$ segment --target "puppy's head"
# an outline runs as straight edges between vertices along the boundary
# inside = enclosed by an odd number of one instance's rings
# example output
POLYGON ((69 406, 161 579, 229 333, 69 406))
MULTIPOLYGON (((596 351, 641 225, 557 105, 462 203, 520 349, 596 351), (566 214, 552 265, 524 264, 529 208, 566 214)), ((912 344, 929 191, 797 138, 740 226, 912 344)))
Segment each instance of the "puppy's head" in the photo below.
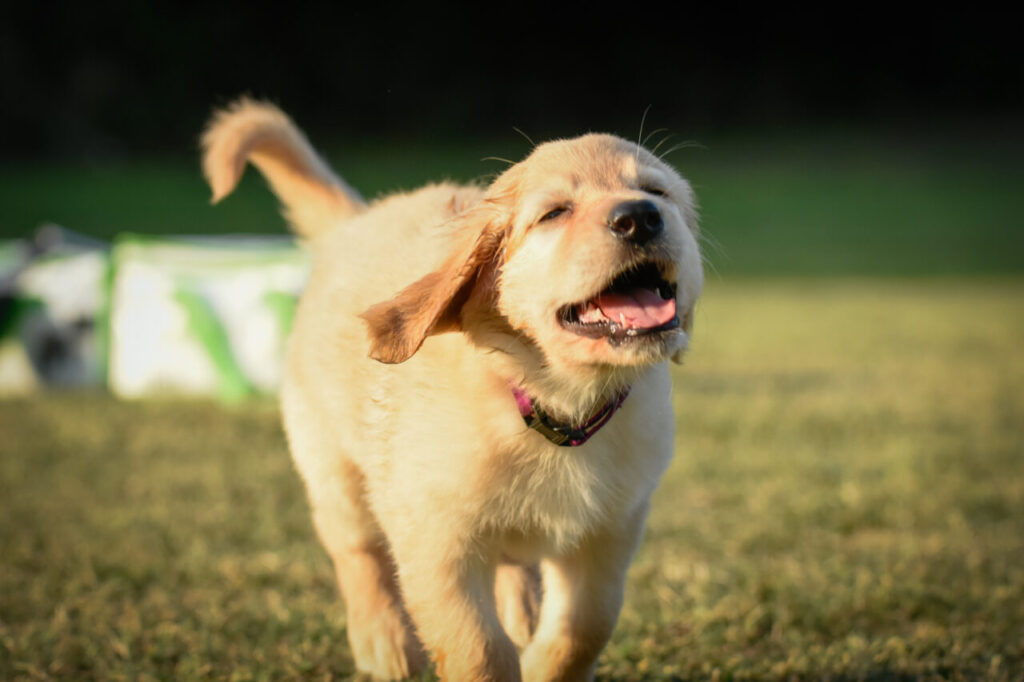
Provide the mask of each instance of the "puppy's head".
POLYGON ((485 198, 456 218, 457 245, 445 266, 403 290, 397 297, 372 307, 363 315, 370 327, 372 357, 385 362, 402 362, 416 352, 426 335, 461 328, 479 342, 516 354, 533 352, 539 365, 569 370, 587 367, 640 367, 679 355, 686 347, 695 302, 703 281, 697 238, 696 214, 690 185, 670 167, 642 147, 613 136, 593 134, 570 140, 550 142, 537 147, 529 157, 508 169, 487 190, 485 198))

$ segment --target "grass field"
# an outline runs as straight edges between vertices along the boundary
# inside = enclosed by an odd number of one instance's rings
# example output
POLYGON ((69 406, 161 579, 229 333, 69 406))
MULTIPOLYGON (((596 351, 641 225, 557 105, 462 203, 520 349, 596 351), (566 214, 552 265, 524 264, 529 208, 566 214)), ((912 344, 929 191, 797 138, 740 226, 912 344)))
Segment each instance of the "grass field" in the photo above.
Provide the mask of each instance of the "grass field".
MULTIPOLYGON (((697 318, 697 339, 686 364, 676 371, 677 456, 654 501, 647 537, 630 573, 626 608, 598 670, 601 679, 1018 680, 1024 676, 1024 285, 1021 279, 713 279, 697 318)), ((228 412, 207 404, 176 402, 120 403, 100 394, 55 394, 0 403, 0 680, 341 679, 353 674, 329 560, 316 543, 299 481, 291 466, 272 404, 228 412)))

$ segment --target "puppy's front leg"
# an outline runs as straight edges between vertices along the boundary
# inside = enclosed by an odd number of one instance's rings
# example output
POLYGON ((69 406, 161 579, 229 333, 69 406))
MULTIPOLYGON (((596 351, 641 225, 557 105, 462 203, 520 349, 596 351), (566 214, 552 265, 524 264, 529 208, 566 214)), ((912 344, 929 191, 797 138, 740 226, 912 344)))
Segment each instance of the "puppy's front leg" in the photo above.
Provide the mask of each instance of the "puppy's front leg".
POLYGON ((593 535, 571 552, 542 561, 543 596, 539 623, 533 641, 523 653, 522 670, 524 682, 592 681, 597 658, 610 637, 621 609, 626 571, 641 534, 648 507, 644 505, 622 525, 593 535))
POLYGON ((514 645, 500 625, 494 598, 494 583, 497 555, 478 546, 468 547, 463 539, 446 536, 445 529, 432 526, 406 530, 400 537, 392 537, 392 547, 399 569, 399 578, 406 605, 422 641, 434 660, 440 677, 454 682, 517 682, 521 679, 518 656, 514 645))

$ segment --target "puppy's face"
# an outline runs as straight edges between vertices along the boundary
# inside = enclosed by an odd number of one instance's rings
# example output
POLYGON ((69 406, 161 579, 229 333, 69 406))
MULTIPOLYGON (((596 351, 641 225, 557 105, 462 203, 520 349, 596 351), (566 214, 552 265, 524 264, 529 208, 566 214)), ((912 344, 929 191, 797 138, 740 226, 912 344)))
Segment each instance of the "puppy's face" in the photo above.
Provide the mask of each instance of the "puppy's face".
POLYGON ((499 179, 492 188, 506 204, 511 203, 510 222, 497 289, 497 308, 515 330, 535 340, 550 364, 646 365, 684 351, 694 304, 702 283, 702 268, 696 237, 696 223, 691 188, 675 171, 642 148, 610 135, 589 135, 581 138, 545 144, 499 179))
POLYGON ((690 186, 671 168, 643 148, 611 135, 588 135, 576 139, 542 144, 526 159, 508 169, 488 189, 484 200, 458 217, 457 233, 464 235, 445 266, 406 288, 396 298, 371 307, 364 315, 371 329, 371 356, 386 362, 402 362, 415 352, 427 334, 460 328, 486 344, 501 335, 540 356, 540 365, 565 369, 587 366, 632 367, 647 365, 680 354, 687 344, 694 304, 702 284, 701 261, 696 236, 696 216, 690 186))

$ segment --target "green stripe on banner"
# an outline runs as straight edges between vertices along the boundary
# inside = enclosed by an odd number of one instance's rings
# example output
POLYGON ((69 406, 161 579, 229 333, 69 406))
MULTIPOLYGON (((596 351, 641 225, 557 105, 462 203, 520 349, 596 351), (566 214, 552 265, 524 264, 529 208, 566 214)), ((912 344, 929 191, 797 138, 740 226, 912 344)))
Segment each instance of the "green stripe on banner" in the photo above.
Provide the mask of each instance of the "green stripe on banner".
POLYGON ((290 331, 292 327, 298 300, 298 296, 286 292, 276 291, 272 291, 265 294, 264 301, 274 314, 279 324, 282 334, 287 335, 290 331))
POLYGON ((195 291, 179 288, 175 293, 175 300, 186 310, 190 331, 200 343, 213 363, 218 376, 218 395, 221 400, 230 403, 237 403, 257 392, 239 367, 233 354, 227 333, 208 301, 195 291))

